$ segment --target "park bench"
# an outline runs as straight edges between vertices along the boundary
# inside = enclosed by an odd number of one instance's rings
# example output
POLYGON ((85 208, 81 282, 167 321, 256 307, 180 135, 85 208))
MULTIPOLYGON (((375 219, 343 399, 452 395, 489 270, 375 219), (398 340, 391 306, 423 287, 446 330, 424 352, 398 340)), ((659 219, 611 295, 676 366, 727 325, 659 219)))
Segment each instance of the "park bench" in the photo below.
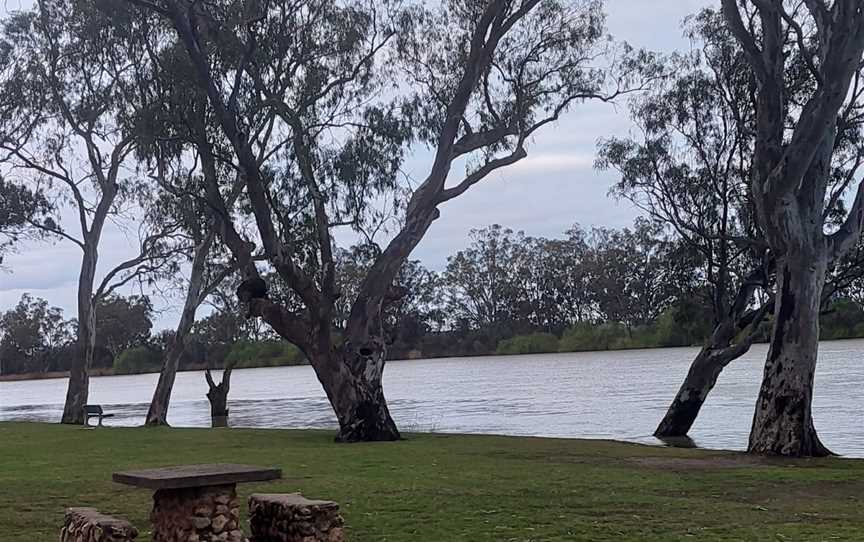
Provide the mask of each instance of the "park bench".
POLYGON ((98 426, 101 427, 103 426, 103 418, 107 418, 115 416, 113 414, 105 414, 101 405, 84 405, 85 421, 85 426, 89 426, 89 419, 91 418, 98 417, 98 426))

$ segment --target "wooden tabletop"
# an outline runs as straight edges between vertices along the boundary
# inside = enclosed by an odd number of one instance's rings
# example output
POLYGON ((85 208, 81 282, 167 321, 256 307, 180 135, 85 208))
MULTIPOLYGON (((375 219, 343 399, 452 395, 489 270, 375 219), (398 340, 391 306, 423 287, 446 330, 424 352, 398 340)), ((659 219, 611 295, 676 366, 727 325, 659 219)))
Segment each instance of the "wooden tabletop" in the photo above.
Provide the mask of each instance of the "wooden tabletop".
POLYGON ((248 482, 257 482, 278 479, 282 477, 281 469, 232 464, 205 464, 201 465, 183 465, 134 471, 118 472, 112 475, 113 482, 156 490, 161 489, 174 489, 196 487, 225 485, 248 482))

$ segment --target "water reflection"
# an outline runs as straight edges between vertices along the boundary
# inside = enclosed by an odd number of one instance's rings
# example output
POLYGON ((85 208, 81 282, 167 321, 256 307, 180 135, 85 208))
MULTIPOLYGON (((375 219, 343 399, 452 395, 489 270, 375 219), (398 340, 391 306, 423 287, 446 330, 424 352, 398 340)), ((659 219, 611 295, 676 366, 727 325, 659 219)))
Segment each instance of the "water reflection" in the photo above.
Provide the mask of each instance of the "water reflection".
MULTIPOLYGON (((658 443, 651 435, 697 351, 691 348, 631 351, 390 362, 385 372, 385 388, 393 416, 403 431, 421 431, 602 438, 658 443)), ((335 428, 336 420, 310 366, 235 370, 229 402, 231 425, 240 427, 335 428)), ((864 373, 861 366, 864 341, 823 342, 816 378, 814 418, 823 440, 837 453, 864 458, 864 443, 861 438, 864 419, 864 373)), ((690 435, 701 447, 741 449, 745 448, 767 347, 760 345, 725 370, 690 435)), ((108 425, 142 425, 158 375, 138 375, 91 378, 91 400, 115 415, 108 425)), ((58 421, 61 415, 66 379, 0 383, 0 420, 58 421)), ((179 373, 168 419, 173 426, 206 427, 210 422, 205 380, 201 372, 179 373)))

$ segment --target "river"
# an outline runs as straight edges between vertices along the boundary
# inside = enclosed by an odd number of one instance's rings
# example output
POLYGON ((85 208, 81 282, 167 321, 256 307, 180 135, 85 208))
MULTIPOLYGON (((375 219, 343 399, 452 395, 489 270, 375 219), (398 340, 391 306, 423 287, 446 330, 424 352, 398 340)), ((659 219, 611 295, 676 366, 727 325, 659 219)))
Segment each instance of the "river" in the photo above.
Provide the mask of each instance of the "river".
MULTIPOLYGON (((675 348, 605 352, 433 359, 390 362, 385 369, 384 384, 392 414, 402 431, 420 431, 614 439, 656 444, 651 435, 682 380, 697 349, 675 348)), ((335 419, 310 366, 234 370, 229 399, 231 425, 238 427, 322 428, 336 427, 335 419)), ((816 378, 814 421, 823 441, 836 453, 864 458, 864 340, 822 342, 816 378)), ((701 448, 745 449, 767 345, 755 345, 749 354, 734 362, 725 370, 690 435, 701 448)), ((67 379, 0 382, 0 420, 59 421, 67 379)), ((91 378, 90 401, 117 415, 108 425, 142 425, 158 374, 91 378)), ((178 373, 168 421, 174 426, 204 427, 209 425, 209 405, 205 396, 207 388, 202 372, 178 373)))

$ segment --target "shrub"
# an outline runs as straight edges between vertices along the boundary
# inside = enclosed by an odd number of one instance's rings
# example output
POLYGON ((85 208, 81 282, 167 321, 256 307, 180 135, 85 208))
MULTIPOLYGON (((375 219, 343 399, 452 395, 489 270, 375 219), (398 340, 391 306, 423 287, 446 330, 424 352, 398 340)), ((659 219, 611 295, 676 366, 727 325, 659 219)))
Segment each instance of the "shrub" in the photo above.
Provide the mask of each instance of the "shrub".
POLYGON ((135 374, 160 371, 162 363, 161 355, 156 351, 144 346, 139 346, 123 351, 115 361, 113 366, 115 374, 135 374))
POLYGON ((539 332, 526 335, 518 335, 512 338, 500 341, 497 346, 496 353, 500 355, 515 354, 549 353, 558 351, 558 339, 554 334, 539 332))
POLYGON ((237 368, 268 367, 292 365, 304 364, 305 360, 298 348, 285 341, 275 340, 253 341, 247 340, 241 340, 234 344, 225 359, 225 364, 237 368))
POLYGON ((581 323, 565 331, 559 345, 559 351, 566 352, 607 350, 615 347, 620 340, 626 337, 626 329, 623 325, 616 323, 607 323, 599 325, 593 325, 589 323, 581 323))

